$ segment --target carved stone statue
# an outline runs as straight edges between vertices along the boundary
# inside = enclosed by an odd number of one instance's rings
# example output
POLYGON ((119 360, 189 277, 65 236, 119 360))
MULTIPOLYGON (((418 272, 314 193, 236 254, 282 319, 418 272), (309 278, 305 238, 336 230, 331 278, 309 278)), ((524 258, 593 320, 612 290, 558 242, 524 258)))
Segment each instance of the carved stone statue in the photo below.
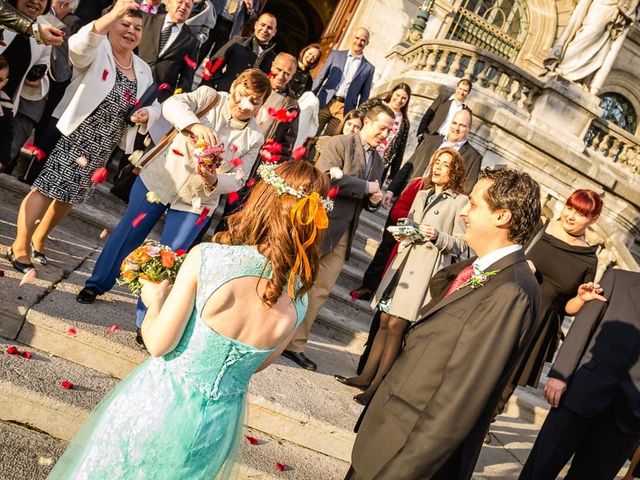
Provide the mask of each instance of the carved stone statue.
POLYGON ((580 0, 573 12, 565 29, 554 45, 550 53, 544 62, 546 68, 550 71, 554 71, 568 80, 585 82, 598 90, 605 78, 598 78, 597 85, 593 85, 593 80, 590 76, 606 65, 610 69, 613 63, 611 53, 617 55, 621 42, 629 27, 636 17, 637 13, 638 0, 580 0))

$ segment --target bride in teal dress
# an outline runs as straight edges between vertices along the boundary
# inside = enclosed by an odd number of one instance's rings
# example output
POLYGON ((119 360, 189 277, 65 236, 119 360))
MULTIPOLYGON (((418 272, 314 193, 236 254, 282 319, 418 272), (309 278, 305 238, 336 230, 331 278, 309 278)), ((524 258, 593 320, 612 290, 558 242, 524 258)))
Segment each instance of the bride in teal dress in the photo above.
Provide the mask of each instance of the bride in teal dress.
POLYGON ((127 480, 204 479, 227 478, 231 471, 238 441, 241 437, 246 392, 252 374, 265 368, 280 355, 306 311, 306 295, 317 275, 319 259, 316 247, 319 232, 328 226, 326 211, 333 205, 325 197, 329 186, 326 176, 305 161, 298 161, 261 167, 262 181, 256 184, 244 209, 229 218, 229 230, 216 236, 213 243, 199 245, 188 254, 174 284, 145 282, 141 296, 148 309, 142 328, 143 338, 151 356, 115 387, 94 410, 49 475, 48 479, 127 480))

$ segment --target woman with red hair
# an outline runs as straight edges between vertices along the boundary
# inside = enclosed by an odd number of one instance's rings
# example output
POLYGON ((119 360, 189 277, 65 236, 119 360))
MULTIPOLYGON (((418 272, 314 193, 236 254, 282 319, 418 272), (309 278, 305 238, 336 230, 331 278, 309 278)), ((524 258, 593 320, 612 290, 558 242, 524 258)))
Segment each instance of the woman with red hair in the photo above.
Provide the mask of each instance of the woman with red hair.
POLYGON ((567 200, 558 218, 549 222, 541 238, 528 252, 527 258, 540 284, 541 298, 539 321, 530 346, 516 368, 512 380, 503 393, 497 412, 500 413, 517 385, 537 387, 545 362, 552 360, 561 338, 561 326, 565 315, 572 316, 576 315, 586 302, 595 299, 604 300, 599 285, 594 282, 597 266, 597 245, 589 245, 585 237, 586 230, 598 219, 603 207, 603 199, 595 192, 584 188, 573 192, 567 200))

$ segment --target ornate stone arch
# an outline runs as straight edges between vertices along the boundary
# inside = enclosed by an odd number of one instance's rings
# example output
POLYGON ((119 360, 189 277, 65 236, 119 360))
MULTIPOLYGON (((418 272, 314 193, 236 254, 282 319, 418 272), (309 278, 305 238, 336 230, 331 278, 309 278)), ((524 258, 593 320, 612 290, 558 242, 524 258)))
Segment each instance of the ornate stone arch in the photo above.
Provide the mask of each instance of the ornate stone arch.
POLYGON ((600 95, 607 93, 616 93, 621 95, 624 97, 631 103, 635 110, 637 117, 637 122, 636 135, 640 134, 640 84, 638 83, 638 79, 628 72, 623 70, 613 70, 607 78, 600 92, 600 95))
POLYGON ((558 11, 554 2, 547 0, 527 0, 526 3, 529 20, 529 31, 518 56, 516 59, 515 64, 535 75, 540 75, 545 71, 543 67, 543 61, 546 55, 551 48, 557 35, 558 23, 558 11))

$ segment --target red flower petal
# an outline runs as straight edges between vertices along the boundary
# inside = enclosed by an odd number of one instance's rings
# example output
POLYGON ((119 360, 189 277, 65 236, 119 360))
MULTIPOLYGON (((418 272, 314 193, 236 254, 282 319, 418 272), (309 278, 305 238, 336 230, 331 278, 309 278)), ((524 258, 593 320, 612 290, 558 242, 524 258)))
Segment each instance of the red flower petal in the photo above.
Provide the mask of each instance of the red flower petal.
POLYGON ((75 327, 71 326, 69 326, 67 332, 70 335, 75 336, 77 332, 76 331, 75 327))
POLYGON ((218 58, 214 61, 210 59, 205 65, 202 72, 202 76, 204 80, 209 80, 215 72, 219 69, 223 62, 223 58, 218 58))
POLYGON ((25 351, 21 353, 21 355, 23 358, 30 359, 32 358, 32 354, 30 352, 26 351, 25 351))
POLYGON ((184 156, 184 154, 178 150, 176 149, 172 149, 172 152, 176 155, 182 157, 184 156))
POLYGON ((144 212, 137 215, 132 222, 132 226, 133 228, 137 228, 147 215, 147 213, 144 213, 144 212))
POLYGON ((204 207, 198 218, 195 223, 196 226, 199 226, 203 224, 207 217, 210 211, 207 207, 204 207))
POLYGON ((360 292, 359 292, 355 290, 351 292, 350 291, 350 295, 352 299, 353 300, 360 300, 361 296, 360 292))
POLYGON ((105 182, 108 176, 108 172, 106 168, 105 167, 101 167, 97 169, 96 169, 92 175, 91 180, 93 184, 100 184, 105 182))
POLYGON ((268 78, 272 78, 276 75, 275 74, 274 72, 270 72, 267 74, 268 78))
POLYGON ((238 151, 238 147, 236 145, 232 144, 230 148, 230 149, 232 153, 236 153, 238 151))
POLYGON ((245 435, 246 440, 252 445, 257 445, 259 444, 259 440, 256 438, 252 436, 247 435, 246 437, 245 435))
POLYGON ((306 147, 303 145, 296 148, 292 150, 292 156, 294 160, 299 160, 305 157, 306 153, 306 147))
POLYGON ((185 255, 187 253, 186 249, 179 249, 174 253, 179 257, 185 255))
POLYGON ((239 201, 240 199, 240 197, 238 193, 236 192, 230 192, 227 196, 227 200, 229 204, 233 204, 239 201))
MULTIPOLYGON (((217 58, 213 64, 209 69, 210 73, 212 74, 216 72, 221 66, 223 62, 223 58, 221 57, 219 58, 217 58)), ((211 63, 211 60, 210 62, 207 63, 211 63)))
POLYGON ((124 94, 126 104, 129 105, 131 102, 131 91, 127 89, 125 92, 125 96, 124 94))
POLYGON ((120 330, 120 326, 117 324, 113 324, 105 329, 106 332, 110 334, 112 334, 117 332, 120 330))
POLYGON ((275 466, 276 470, 280 471, 281 472, 288 470, 288 469, 287 465, 279 462, 276 462, 275 466))
POLYGON ((251 188, 256 183, 256 179, 255 178, 251 178, 250 180, 246 182, 246 186, 249 188, 251 188))
POLYGON ((240 167, 243 163, 244 161, 240 158, 233 158, 230 162, 233 166, 238 167, 240 167))
POLYGON ((165 82, 158 86, 157 90, 160 91, 162 91, 169 88, 170 87, 169 83, 167 83, 165 82))
POLYGON ((102 81, 104 81, 106 80, 109 73, 110 72, 106 69, 104 69, 102 73, 102 81))
POLYGON ((6 353, 10 355, 16 355, 20 353, 17 347, 13 346, 9 346, 6 350, 6 353))
POLYGON ((184 59, 184 60, 188 67, 195 70, 197 66, 197 64, 194 60, 189 57, 189 55, 185 54, 184 59))
POLYGON ((329 199, 332 199, 336 197, 339 192, 339 188, 338 186, 334 186, 329 190, 327 195, 329 199))
POLYGON ((36 148, 35 155, 37 160, 40 161, 44 160, 46 158, 47 154, 41 149, 37 147, 36 148))
POLYGON ((65 389, 73 389, 74 385, 70 381, 64 380, 60 382, 61 387, 65 389))

